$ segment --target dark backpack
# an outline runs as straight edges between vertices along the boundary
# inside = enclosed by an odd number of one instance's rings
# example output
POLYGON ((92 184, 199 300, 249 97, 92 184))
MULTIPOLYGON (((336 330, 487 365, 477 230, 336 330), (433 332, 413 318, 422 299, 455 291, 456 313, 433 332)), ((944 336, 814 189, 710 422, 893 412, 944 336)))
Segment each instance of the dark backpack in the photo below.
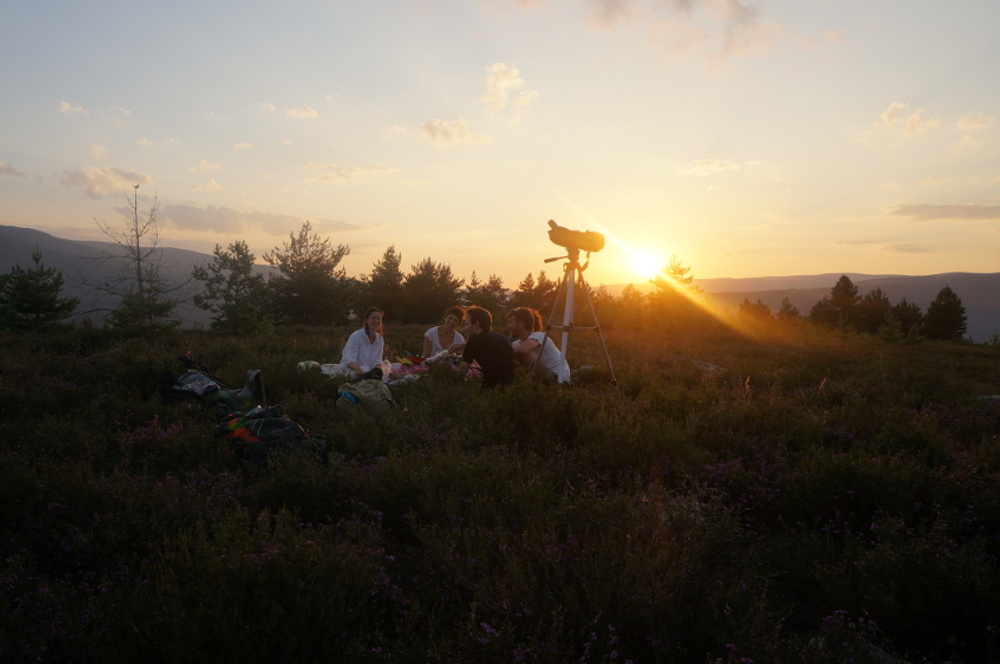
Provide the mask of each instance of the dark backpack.
POLYGON ((226 436, 232 451, 238 459, 250 461, 259 464, 264 464, 269 456, 280 453, 305 452, 310 453, 325 462, 328 452, 325 439, 314 435, 301 425, 287 417, 282 406, 277 405, 266 408, 258 406, 244 413, 233 413, 217 428, 217 432, 226 436))

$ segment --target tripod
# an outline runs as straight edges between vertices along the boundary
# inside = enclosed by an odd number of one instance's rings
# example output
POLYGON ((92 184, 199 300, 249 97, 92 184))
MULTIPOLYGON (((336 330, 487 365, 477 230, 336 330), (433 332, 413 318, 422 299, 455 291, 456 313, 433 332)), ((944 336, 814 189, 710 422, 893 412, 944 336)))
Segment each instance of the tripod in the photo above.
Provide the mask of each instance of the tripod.
MULTIPOLYGON (((579 261, 580 249, 576 247, 567 247, 568 255, 545 259, 546 263, 565 259, 564 274, 561 280, 547 325, 546 330, 558 329, 562 331, 561 340, 561 362, 565 365, 568 353, 570 334, 578 330, 595 330, 598 335, 613 385, 620 398, 621 392, 616 379, 609 354, 590 294, 590 290, 583 277, 583 272, 589 265, 589 252, 587 252, 587 262, 581 266, 579 261), (579 326, 574 322, 575 302, 575 288, 578 283, 586 298, 594 324, 590 326, 579 326), (562 325, 553 325, 561 298, 564 304, 562 325)), ((540 357, 548 338, 547 334, 538 355, 540 357)), ((537 367, 538 358, 534 363, 537 367)))

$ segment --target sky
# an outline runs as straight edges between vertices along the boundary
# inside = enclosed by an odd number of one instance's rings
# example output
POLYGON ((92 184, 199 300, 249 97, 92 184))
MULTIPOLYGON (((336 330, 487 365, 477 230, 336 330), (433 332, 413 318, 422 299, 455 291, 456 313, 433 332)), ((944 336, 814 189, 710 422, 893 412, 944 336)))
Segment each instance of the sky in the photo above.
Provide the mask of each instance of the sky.
POLYGON ((308 220, 320 235, 351 249, 343 264, 350 275, 365 275, 391 245, 401 254, 404 273, 428 256, 461 278, 499 276, 511 289, 529 273, 562 274, 564 250, 549 241, 547 222, 605 234, 606 247, 592 255, 585 276, 591 285, 643 282, 676 255, 695 278, 782 276, 827 273, 907 274, 1000 272, 1000 3, 992 0, 474 0, 93 1, 43 0, 0 4, 0 224, 33 228, 67 239, 102 239, 97 223, 124 224, 124 200, 139 184, 140 207, 147 212, 155 197, 161 245, 205 251, 244 239, 257 257, 283 244, 308 220))

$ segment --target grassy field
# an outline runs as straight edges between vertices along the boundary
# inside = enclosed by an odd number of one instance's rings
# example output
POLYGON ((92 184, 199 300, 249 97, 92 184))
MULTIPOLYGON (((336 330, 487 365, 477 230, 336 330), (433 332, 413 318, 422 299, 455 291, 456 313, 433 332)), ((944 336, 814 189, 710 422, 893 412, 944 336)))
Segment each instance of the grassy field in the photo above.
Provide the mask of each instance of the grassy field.
MULTIPOLYGON (((721 328, 655 332, 616 329, 605 334, 622 395, 615 392, 595 335, 579 332, 571 345, 570 364, 596 366, 564 390, 521 381, 502 393, 484 393, 443 370, 394 389, 400 409, 377 416, 335 409, 337 381, 295 370, 300 360, 336 361, 348 330, 286 330, 261 338, 221 338, 206 332, 183 332, 153 340, 117 339, 102 331, 2 338, 0 373, 0 661, 119 662, 653 662, 997 662, 1000 619, 1000 398, 1000 362, 997 348, 933 343, 899 344, 794 326, 749 338, 721 328), (269 403, 282 403, 291 417, 327 439, 331 453, 325 466, 305 454, 274 459, 264 468, 239 463, 216 434, 214 413, 159 401, 157 381, 187 349, 232 387, 241 386, 247 369, 263 370, 269 403)), ((422 328, 389 326, 387 340, 393 354, 419 349, 422 328)))

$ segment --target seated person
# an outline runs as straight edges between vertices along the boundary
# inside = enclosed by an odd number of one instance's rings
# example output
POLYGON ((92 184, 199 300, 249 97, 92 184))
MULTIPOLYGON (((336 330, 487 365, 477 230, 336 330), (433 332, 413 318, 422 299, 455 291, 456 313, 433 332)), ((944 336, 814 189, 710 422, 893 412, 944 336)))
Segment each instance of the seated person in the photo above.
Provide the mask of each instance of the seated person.
POLYGON ((570 372, 568 363, 563 360, 559 349, 554 341, 548 338, 546 332, 542 330, 543 325, 540 313, 536 310, 525 307, 517 307, 508 313, 508 326, 514 339, 512 343, 516 359, 531 370, 533 375, 547 382, 570 383, 570 372))
POLYGON ((443 325, 437 326, 430 329, 424 335, 422 358, 430 358, 444 351, 460 350, 464 348, 465 340, 461 333, 457 331, 459 326, 463 323, 465 316, 465 309, 455 306, 450 308, 445 312, 443 325))
POLYGON ((384 316, 382 310, 376 307, 369 307, 364 314, 363 321, 364 327, 351 334, 344 346, 341 360, 339 364, 330 366, 323 372, 332 375, 345 375, 353 378, 366 373, 373 368, 382 366, 384 347, 384 340, 382 334, 384 330, 383 322, 384 316))
POLYGON ((483 376, 482 388, 487 389, 503 388, 513 380, 514 370, 514 352, 507 337, 492 330, 492 316, 488 310, 473 305, 466 312, 466 328, 469 338, 464 348, 459 370, 461 376, 466 376, 471 363, 475 362, 479 367, 483 376))

